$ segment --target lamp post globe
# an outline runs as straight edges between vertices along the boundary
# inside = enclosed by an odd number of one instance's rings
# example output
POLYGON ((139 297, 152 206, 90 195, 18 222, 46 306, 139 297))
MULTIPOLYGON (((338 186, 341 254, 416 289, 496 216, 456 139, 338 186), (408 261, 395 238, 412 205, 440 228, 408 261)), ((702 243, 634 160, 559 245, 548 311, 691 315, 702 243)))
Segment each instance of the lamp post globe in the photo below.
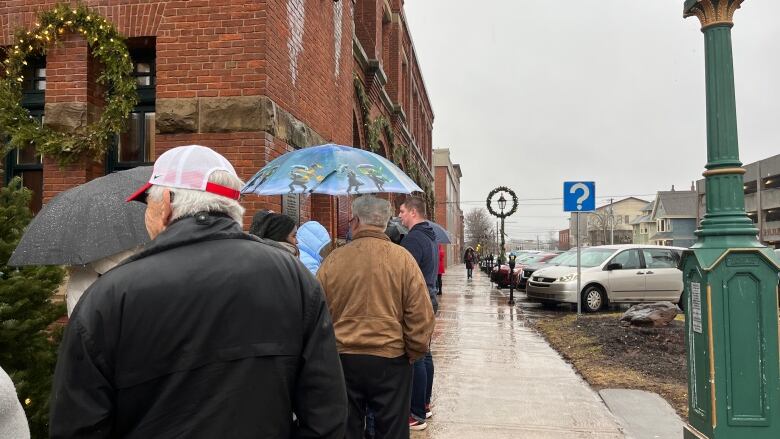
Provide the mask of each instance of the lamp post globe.
POLYGON ((506 205, 507 201, 505 197, 504 198, 504 193, 502 192, 498 200, 499 209, 500 209, 502 213, 504 212, 506 205))

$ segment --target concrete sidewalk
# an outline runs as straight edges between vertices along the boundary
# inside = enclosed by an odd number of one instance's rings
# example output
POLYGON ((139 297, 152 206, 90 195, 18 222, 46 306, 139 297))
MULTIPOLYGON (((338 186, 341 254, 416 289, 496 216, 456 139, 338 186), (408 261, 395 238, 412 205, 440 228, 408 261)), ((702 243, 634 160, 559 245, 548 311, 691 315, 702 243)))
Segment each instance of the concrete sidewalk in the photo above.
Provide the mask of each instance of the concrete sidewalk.
POLYGON ((611 439, 625 437, 615 419, 601 399, 547 343, 544 339, 527 326, 521 306, 509 307, 502 292, 491 287, 486 275, 474 269, 474 279, 467 281, 465 266, 451 266, 444 278, 439 313, 432 347, 435 365, 435 378, 432 402, 433 418, 429 419, 427 430, 412 433, 413 439, 432 438, 497 438, 588 438, 611 439))

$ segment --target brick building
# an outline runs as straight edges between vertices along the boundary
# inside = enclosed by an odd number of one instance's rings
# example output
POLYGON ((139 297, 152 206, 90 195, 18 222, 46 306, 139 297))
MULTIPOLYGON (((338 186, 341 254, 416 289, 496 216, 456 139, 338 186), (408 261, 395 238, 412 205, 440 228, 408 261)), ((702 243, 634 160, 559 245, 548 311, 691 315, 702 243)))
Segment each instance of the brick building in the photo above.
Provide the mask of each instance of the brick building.
MULTIPOLYGON (((272 159, 293 149, 329 142, 371 148, 380 143, 379 152, 391 158, 395 154, 406 171, 416 170, 421 187, 431 186, 430 141, 433 116, 403 14, 403 1, 355 0, 270 0, 262 3, 239 0, 158 1, 154 0, 89 0, 84 3, 109 21, 127 38, 140 100, 131 116, 127 130, 119 136, 101 161, 86 157, 62 169, 50 158, 38 156, 32 148, 10 152, 4 160, 5 180, 19 174, 35 193, 34 210, 61 191, 113 171, 150 163, 163 152, 175 146, 194 143, 210 146, 227 157, 245 180, 272 159)), ((77 34, 66 34, 61 45, 51 47, 44 57, 28 60, 23 102, 33 115, 59 130, 77 130, 96 119, 102 107, 95 79, 100 68, 90 57, 87 42, 77 34)), ((261 207, 285 211, 302 220, 316 219, 343 237, 348 217, 348 199, 320 195, 243 197, 248 217, 261 207)), ((38 12, 53 8, 55 0, 8 0, 0 4, 0 46, 13 45, 13 30, 32 27, 38 12)))
POLYGON ((454 239, 453 244, 445 246, 446 252, 446 265, 461 264, 464 247, 464 218, 460 203, 460 180, 462 176, 460 165, 452 163, 449 149, 433 149, 433 159, 435 178, 435 221, 448 230, 454 239))
POLYGON ((558 250, 568 250, 571 248, 570 237, 570 229, 563 229, 558 232, 558 250))
MULTIPOLYGON (((355 100, 353 107, 353 145, 372 150, 394 161, 426 191, 429 206, 433 208, 432 134, 433 113, 403 9, 404 0, 354 0, 355 29, 353 41, 355 100)), ((393 197, 397 208, 401 197, 393 197)))

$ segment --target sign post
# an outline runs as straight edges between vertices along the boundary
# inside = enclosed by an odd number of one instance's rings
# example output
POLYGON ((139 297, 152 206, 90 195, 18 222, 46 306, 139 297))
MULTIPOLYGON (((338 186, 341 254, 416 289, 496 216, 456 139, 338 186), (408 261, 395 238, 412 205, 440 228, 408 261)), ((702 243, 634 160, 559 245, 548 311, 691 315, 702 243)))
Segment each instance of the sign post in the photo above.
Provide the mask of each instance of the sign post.
POLYGON ((577 253, 577 315, 581 315, 581 302, 582 298, 581 289, 581 254, 580 231, 580 225, 579 221, 581 212, 591 212, 595 210, 595 182, 589 182, 573 181, 571 182, 564 182, 563 193, 563 206, 565 212, 575 212, 576 224, 575 238, 576 236, 577 253))

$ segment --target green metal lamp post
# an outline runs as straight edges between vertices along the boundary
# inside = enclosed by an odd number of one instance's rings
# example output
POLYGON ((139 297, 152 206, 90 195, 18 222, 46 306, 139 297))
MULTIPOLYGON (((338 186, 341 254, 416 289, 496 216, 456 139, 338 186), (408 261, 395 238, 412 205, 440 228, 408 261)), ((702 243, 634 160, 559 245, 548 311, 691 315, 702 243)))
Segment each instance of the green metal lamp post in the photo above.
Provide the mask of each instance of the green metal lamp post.
POLYGON ((686 311, 686 331, 689 383, 689 421, 684 430, 684 439, 780 439, 780 359, 778 355, 778 275, 780 264, 773 253, 757 240, 757 230, 744 211, 743 166, 739 160, 731 36, 732 18, 744 0, 687 0, 684 4, 684 17, 695 16, 701 21, 705 42, 706 99, 707 113, 707 162, 704 174, 706 187, 706 213, 696 234, 698 242, 683 254, 682 265, 686 311))

